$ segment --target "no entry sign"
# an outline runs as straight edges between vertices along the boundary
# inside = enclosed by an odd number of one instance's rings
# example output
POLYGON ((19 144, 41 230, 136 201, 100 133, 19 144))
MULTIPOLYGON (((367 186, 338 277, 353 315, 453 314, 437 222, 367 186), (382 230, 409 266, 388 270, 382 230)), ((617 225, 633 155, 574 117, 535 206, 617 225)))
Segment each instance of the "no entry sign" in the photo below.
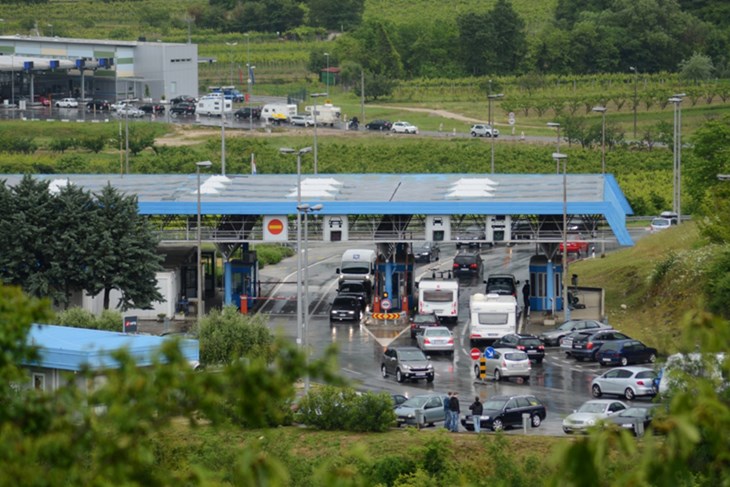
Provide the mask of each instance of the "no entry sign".
POLYGON ((470 355, 473 360, 477 360, 479 359, 481 355, 481 351, 477 348, 473 348, 470 352, 470 355))

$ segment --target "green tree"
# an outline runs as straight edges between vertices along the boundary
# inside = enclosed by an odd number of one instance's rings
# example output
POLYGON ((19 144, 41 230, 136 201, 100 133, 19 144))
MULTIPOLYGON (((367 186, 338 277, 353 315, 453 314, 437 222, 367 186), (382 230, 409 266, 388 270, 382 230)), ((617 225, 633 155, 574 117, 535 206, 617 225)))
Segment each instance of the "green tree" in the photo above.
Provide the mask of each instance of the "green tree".
POLYGON ((365 74, 365 97, 371 99, 375 100, 381 97, 386 97, 391 95, 397 84, 396 80, 384 75, 374 74, 369 72, 365 74))
POLYGON ((306 0, 309 7, 308 21, 309 25, 317 27, 324 27, 331 30, 350 30, 356 27, 361 23, 365 5, 364 0, 342 0, 337 2, 333 2, 329 0, 306 0))
POLYGON ((489 72, 500 74, 514 74, 520 71, 525 56, 527 52, 527 44, 525 28, 525 22, 514 9, 511 3, 507 0, 498 0, 489 15, 492 32, 493 45, 486 46, 495 52, 494 65, 489 67, 489 72))
POLYGON ((683 79, 691 81, 695 84, 697 84, 701 81, 706 81, 712 76, 714 69, 712 59, 708 56, 695 52, 690 58, 682 61, 679 66, 680 71, 680 75, 683 79))
MULTIPOLYGON (((702 203, 708 191, 720 184, 729 184, 718 181, 717 174, 730 174, 730 117, 726 116, 720 119, 710 120, 697 130, 692 138, 693 146, 690 157, 683 157, 682 164, 682 170, 685 181, 686 190, 697 204, 702 203)), ((712 209, 710 214, 715 213, 712 209)))
POLYGON ((221 310, 213 309, 203 320, 198 331, 198 337, 201 342, 201 363, 208 365, 224 365, 243 358, 248 359, 260 358, 270 362, 272 358, 273 335, 266 325, 264 319, 261 315, 251 316, 241 314, 236 307, 226 306, 221 310))
POLYGON ((458 36, 458 43, 461 49, 460 56, 464 71, 470 75, 477 76, 486 75, 495 62, 495 53, 493 47, 495 40, 495 34, 490 15, 483 13, 470 13, 457 16, 458 36))
POLYGON ((115 288, 122 293, 119 304, 123 310, 131 307, 144 308, 150 307, 153 301, 161 301, 163 297, 158 290, 155 273, 161 270, 161 256, 156 254, 157 241, 147 220, 137 212, 137 197, 123 195, 109 184, 99 193, 95 195, 97 206, 92 222, 94 233, 92 245, 94 263, 89 270, 89 279, 85 288, 91 296, 103 292, 103 309, 109 309, 110 291, 115 288))

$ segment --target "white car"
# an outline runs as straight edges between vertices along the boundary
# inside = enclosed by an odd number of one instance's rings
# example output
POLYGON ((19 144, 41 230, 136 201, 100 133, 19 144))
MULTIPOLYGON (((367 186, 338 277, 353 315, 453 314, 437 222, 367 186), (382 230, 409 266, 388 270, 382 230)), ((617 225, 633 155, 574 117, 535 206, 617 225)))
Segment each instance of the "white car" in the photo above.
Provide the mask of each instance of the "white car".
MULTIPOLYGON (((491 357, 487 355, 485 360, 486 364, 486 375, 493 377, 495 381, 499 381, 503 378, 508 377, 521 377, 525 382, 530 379, 531 366, 529 358, 526 352, 509 348, 497 348, 492 350, 493 352, 491 357)), ((480 369, 479 361, 474 365, 475 377, 479 377, 480 369)))
POLYGON ((423 333, 416 337, 418 347, 425 352, 445 352, 450 354, 454 354, 454 341, 452 332, 447 327, 441 326, 424 328, 423 333))
POLYGON ((566 434, 570 434, 574 432, 582 432, 595 425, 604 419, 628 408, 628 406, 623 402, 616 400, 589 400, 582 405, 576 410, 565 418, 562 423, 563 430, 566 434))
POLYGON ((132 105, 133 104, 133 100, 127 99, 123 100, 120 100, 115 103, 111 104, 110 107, 112 111, 117 111, 121 108, 132 105))
POLYGON ((296 126, 300 126, 307 127, 314 126, 314 120, 312 116, 308 115, 291 115, 289 118, 290 124, 296 126))
POLYGON ((671 225, 671 221, 669 218, 657 217, 652 220, 650 227, 652 232, 660 231, 669 228, 671 225))
POLYGON ((140 118, 144 117, 146 113, 142 110, 139 109, 134 106, 130 105, 126 105, 117 109, 117 115, 121 117, 125 117, 140 118))
POLYGON ((591 392, 594 397, 598 398, 605 394, 611 394, 625 397, 628 400, 632 400, 636 397, 641 396, 654 396, 657 392, 654 385, 654 381, 657 377, 657 372, 650 368, 637 366, 629 367, 614 368, 593 379, 591 386, 591 392))
POLYGON ((473 124, 470 130, 471 137, 495 137, 495 138, 499 136, 499 130, 495 128, 488 124, 473 124))
POLYGON ((398 133, 414 134, 418 134, 418 127, 413 125, 408 122, 402 121, 398 121, 393 123, 391 128, 391 132, 398 133))
POLYGON ((58 108, 78 108, 79 105, 77 100, 74 98, 64 98, 55 102, 55 106, 58 108))

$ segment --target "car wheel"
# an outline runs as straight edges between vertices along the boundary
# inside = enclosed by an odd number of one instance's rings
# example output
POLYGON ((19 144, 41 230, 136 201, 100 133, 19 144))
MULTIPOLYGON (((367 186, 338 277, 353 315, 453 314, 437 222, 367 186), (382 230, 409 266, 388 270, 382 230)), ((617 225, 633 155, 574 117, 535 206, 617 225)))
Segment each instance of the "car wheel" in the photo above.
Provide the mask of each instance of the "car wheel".
POLYGON ((651 354, 648 359, 649 362, 651 363, 655 363, 656 359, 656 355, 655 354, 651 354))
POLYGON ((471 136, 474 137, 478 136, 477 135, 476 132, 471 132, 471 136))
POLYGON ((626 389, 624 392, 624 397, 628 400, 632 400, 635 398, 635 394, 634 391, 630 388, 626 388, 626 389))
POLYGON ((621 357, 620 360, 620 364, 621 366, 625 366, 628 365, 628 359, 625 357, 621 357))
POLYGON ((501 376, 501 371, 500 373, 499 369, 495 369, 494 374, 494 380, 498 382, 501 381, 502 377, 501 376))
POLYGON ((385 365, 383 363, 381 366, 381 373, 383 378, 387 378, 387 370, 385 365))
POLYGON ((401 369, 397 369, 395 375, 397 382, 401 383, 405 380, 404 379, 400 370, 401 369))
POLYGON ((563 428, 564 433, 569 435, 572 434, 572 431, 568 429, 563 428))
POLYGON ((524 382, 529 382, 530 380, 530 376, 523 376, 522 378, 524 382))
POLYGON ((541 424, 541 419, 539 415, 536 414, 532 416, 531 423, 533 428, 539 427, 541 424))
POLYGON ((435 376, 433 375, 428 375, 426 379, 428 383, 432 383, 434 380, 435 376))
POLYGON ((492 431, 496 432, 501 431, 505 428, 504 427, 502 420, 497 418, 493 421, 492 426, 492 431))
POLYGON ((602 396, 602 392, 599 385, 598 384, 594 384, 591 389, 591 390, 593 397, 599 398, 602 396))

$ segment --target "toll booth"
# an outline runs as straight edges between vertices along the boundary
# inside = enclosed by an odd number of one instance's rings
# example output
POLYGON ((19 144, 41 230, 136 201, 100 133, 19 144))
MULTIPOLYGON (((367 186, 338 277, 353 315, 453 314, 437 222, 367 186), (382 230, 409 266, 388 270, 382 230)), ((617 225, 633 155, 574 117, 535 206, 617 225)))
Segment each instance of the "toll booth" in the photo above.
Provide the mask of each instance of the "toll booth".
POLYGON ((233 259, 224 263, 224 277, 225 281, 224 290, 226 291, 225 300, 225 305, 233 305, 241 309, 242 299, 244 296, 246 301, 242 311, 253 309, 258 303, 258 299, 260 292, 259 272, 257 256, 255 251, 249 251, 242 254, 241 258, 233 259))
POLYGON ((323 240, 327 242, 348 241, 349 237, 348 232, 348 217, 345 215, 323 215, 323 240))
POLYGON ((487 242, 492 243, 509 242, 512 240, 511 233, 511 215, 491 215, 486 217, 486 238, 487 242))
POLYGON ((530 298, 530 307, 532 311, 563 311, 562 285, 562 270, 563 268, 561 256, 557 256, 553 261, 549 260, 545 255, 540 254, 531 257, 529 265, 529 274, 531 295, 530 298), (553 302, 556 304, 553 309, 553 302))
POLYGON ((450 215, 426 215, 426 232, 425 241, 451 241, 450 220, 450 215))
MULTIPOLYGON (((417 304, 417 296, 414 272, 414 258, 410 248, 410 244, 398 242, 395 246, 395 251, 389 258, 387 254, 380 253, 376 262, 375 287, 375 295, 379 301, 386 297, 392 302, 391 311, 409 311, 417 304)), ((379 244, 383 245, 394 245, 392 244, 379 244)))

